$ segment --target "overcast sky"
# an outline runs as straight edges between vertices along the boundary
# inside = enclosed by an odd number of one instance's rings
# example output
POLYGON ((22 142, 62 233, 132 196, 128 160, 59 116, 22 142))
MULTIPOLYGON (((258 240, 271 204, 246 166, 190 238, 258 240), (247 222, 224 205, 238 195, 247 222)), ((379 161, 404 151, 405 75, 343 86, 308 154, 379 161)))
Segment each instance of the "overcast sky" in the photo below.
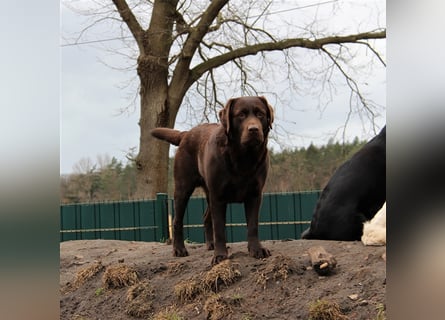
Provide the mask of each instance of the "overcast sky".
MULTIPOLYGON (((110 54, 92 45, 65 46, 69 41, 66 36, 82 29, 80 17, 62 5, 61 12, 61 21, 62 45, 61 49, 60 146, 60 173, 69 173, 73 171, 73 166, 83 158, 90 158, 94 163, 98 156, 107 155, 126 162, 125 155, 132 148, 138 147, 139 137, 139 129, 138 125, 139 113, 137 109, 123 113, 119 112, 131 103, 131 97, 136 97, 134 84, 126 88, 121 87, 135 76, 135 72, 122 72, 105 65, 100 61, 113 61, 110 54)), ((307 146, 312 142, 316 144, 325 144, 331 136, 336 140, 342 140, 342 132, 338 130, 345 123, 349 107, 349 90, 344 86, 338 88, 327 108, 322 112, 317 108, 318 100, 314 97, 301 95, 289 96, 287 100, 291 106, 282 105, 272 97, 268 97, 275 110, 276 116, 273 134, 277 142, 271 141, 269 145, 275 152, 280 150, 279 145, 289 148, 307 146)), ((385 1, 369 1, 367 7, 357 4, 363 1, 339 1, 335 5, 341 8, 334 17, 329 18, 328 11, 323 17, 322 8, 327 6, 314 7, 275 15, 279 20, 294 19, 296 14, 311 18, 316 14, 324 19, 324 27, 345 30, 345 34, 356 32, 358 23, 361 31, 368 30, 364 21, 374 27, 385 27, 385 1)), ((351 118, 346 131, 346 140, 352 140, 355 136, 367 140, 386 123, 386 73, 384 67, 376 68, 367 80, 366 92, 371 99, 381 106, 375 122, 377 127, 373 128, 368 118, 362 119, 356 115, 351 118)), ((293 1, 275 1, 278 6, 271 11, 278 11, 283 8, 292 8, 293 1)), ((385 58, 385 40, 380 40, 378 44, 385 58)), ((193 124, 186 122, 175 126, 184 130, 193 124)), ((298 1, 299 6, 316 3, 316 1, 298 1)), ((178 121, 187 117, 183 114, 179 114, 178 121)))

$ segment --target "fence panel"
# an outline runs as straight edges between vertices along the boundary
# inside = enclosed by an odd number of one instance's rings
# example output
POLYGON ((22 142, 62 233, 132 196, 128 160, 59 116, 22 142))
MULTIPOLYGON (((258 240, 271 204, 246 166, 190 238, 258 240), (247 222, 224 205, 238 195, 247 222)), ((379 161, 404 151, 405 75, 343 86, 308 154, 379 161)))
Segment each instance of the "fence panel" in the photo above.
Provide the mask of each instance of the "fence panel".
POLYGON ((247 235, 246 222, 244 209, 244 205, 240 203, 232 203, 227 206, 226 215, 226 236, 227 242, 235 242, 246 241, 247 235))
POLYGON ((60 207, 61 231, 61 241, 88 239, 109 239, 139 241, 161 241, 168 238, 168 229, 167 195, 158 195, 156 200, 131 201, 119 202, 64 205, 60 207))
POLYGON ((207 207, 205 198, 199 197, 194 197, 189 200, 186 210, 184 218, 184 239, 188 241, 194 242, 205 243, 205 233, 203 225, 203 219, 205 211, 207 207))
POLYGON ((300 205, 300 212, 299 221, 306 222, 301 224, 298 231, 300 236, 304 230, 310 226, 310 222, 312 218, 314 209, 321 193, 321 191, 317 191, 315 192, 304 192, 298 194, 300 205))
POLYGON ((116 208, 118 220, 116 224, 118 231, 119 236, 119 240, 130 240, 138 241, 138 235, 136 232, 136 227, 140 225, 135 213, 137 210, 138 202, 124 202, 122 203, 116 203, 115 209, 116 208))
POLYGON ((271 224, 276 221, 276 236, 275 238, 279 239, 296 238, 295 223, 299 221, 296 218, 297 208, 294 207, 293 196, 292 194, 278 194, 276 195, 268 195, 272 198, 274 198, 274 207, 272 208, 274 213, 274 220, 269 221, 271 224))
MULTIPOLYGON (((78 215, 77 212, 79 207, 75 205, 66 205, 61 207, 61 220, 60 222, 61 230, 76 230, 80 229, 79 224, 78 226, 77 219, 78 215)), ((76 240, 80 238, 78 232, 70 232, 65 233, 61 232, 60 235, 60 241, 76 240)))
MULTIPOLYGON (((259 219, 259 235, 261 240, 275 240, 291 238, 296 239, 300 238, 301 232, 307 228, 310 224, 314 208, 321 191, 309 191, 309 192, 275 194, 264 194, 259 219)), ((184 218, 184 238, 189 241, 201 243, 205 242, 203 223, 203 215, 207 206, 205 198, 198 197, 190 198, 184 218)), ((247 229, 243 203, 232 203, 227 206, 226 217, 226 237, 228 242, 233 242, 246 241, 247 237, 247 229)), ((171 214, 174 215, 173 209, 171 214)))
MULTIPOLYGON (((168 211, 168 199, 166 194, 158 195, 156 200, 66 205, 61 205, 61 241, 85 239, 110 239, 140 241, 162 241, 169 238, 168 211)), ((315 206, 321 191, 306 192, 277 194, 264 194, 259 219, 259 235, 261 240, 277 240, 290 238, 295 239, 300 238, 301 232, 309 226, 315 206)), ((205 198, 194 197, 189 200, 184 219, 184 238, 192 242, 205 243, 205 235, 203 225, 203 216, 207 206, 205 198)), ((226 237, 228 242, 246 241, 247 237, 246 221, 243 204, 235 203, 227 205, 226 218, 226 237)), ((174 215, 173 208, 170 214, 174 215)))
POLYGON ((113 203, 104 203, 99 205, 98 206, 98 219, 99 221, 97 225, 100 226, 100 233, 99 237, 102 239, 120 239, 115 227, 116 225, 116 219, 117 219, 116 215, 115 204, 113 203))
POLYGON ((157 224, 156 213, 156 208, 155 203, 147 201, 141 201, 137 203, 139 220, 140 224, 139 232, 139 236, 138 241, 147 241, 149 242, 154 241, 160 241, 165 239, 165 235, 164 235, 156 228, 157 224))

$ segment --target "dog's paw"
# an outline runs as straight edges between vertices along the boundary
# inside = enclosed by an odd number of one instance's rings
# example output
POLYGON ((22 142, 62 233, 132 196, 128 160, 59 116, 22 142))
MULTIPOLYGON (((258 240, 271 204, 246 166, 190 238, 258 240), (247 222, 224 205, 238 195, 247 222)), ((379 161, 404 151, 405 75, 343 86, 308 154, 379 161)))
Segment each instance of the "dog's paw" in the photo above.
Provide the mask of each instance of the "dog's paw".
POLYGON ((226 255, 216 255, 218 256, 214 256, 212 260, 212 265, 215 265, 223 261, 224 260, 225 260, 229 257, 226 255))
POLYGON ((184 257, 189 255, 188 252, 185 247, 181 248, 174 248, 173 251, 173 255, 176 257, 184 257))
POLYGON ((257 259, 267 258, 267 257, 271 256, 271 255, 270 251, 266 248, 259 246, 261 247, 259 247, 255 249, 249 249, 249 255, 257 259))

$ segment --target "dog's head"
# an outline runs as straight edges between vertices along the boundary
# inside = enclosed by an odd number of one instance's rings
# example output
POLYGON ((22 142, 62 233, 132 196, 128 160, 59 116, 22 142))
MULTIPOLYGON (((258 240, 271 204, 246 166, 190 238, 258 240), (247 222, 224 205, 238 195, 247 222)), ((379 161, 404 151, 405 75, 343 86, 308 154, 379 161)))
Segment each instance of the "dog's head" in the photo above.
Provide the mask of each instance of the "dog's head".
POLYGON ((219 113, 219 116, 222 124, 226 131, 227 135, 231 140, 235 139, 243 146, 256 146, 261 144, 266 140, 274 119, 273 109, 272 108, 267 101, 266 98, 261 96, 262 97, 242 97, 230 99, 225 106, 219 113))

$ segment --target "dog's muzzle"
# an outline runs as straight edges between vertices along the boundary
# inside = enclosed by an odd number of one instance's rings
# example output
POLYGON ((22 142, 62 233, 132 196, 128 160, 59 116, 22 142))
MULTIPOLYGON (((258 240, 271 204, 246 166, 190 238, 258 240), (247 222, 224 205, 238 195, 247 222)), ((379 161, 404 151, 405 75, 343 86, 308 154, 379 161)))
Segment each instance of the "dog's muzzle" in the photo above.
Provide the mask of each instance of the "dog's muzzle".
POLYGON ((243 145, 254 146, 260 144, 264 141, 264 138, 263 133, 260 126, 256 124, 249 124, 246 129, 243 133, 241 141, 243 145))

